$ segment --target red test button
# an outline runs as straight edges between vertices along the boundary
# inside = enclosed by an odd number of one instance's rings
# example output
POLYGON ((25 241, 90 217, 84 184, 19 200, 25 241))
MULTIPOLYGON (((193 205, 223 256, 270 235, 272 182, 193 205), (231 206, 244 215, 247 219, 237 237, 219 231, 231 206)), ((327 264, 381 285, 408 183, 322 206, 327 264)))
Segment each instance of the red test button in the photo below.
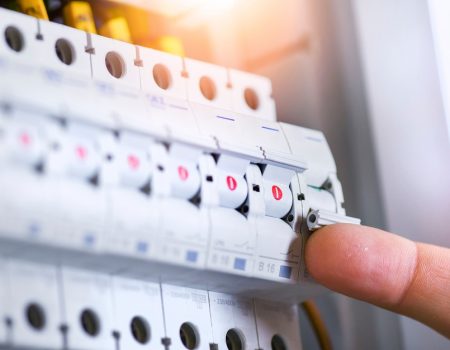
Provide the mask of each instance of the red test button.
POLYGON ((137 170, 138 169, 140 165, 140 161, 138 157, 133 155, 129 155, 127 161, 128 159, 128 163, 129 167, 133 170, 137 170))
POLYGON ((20 134, 19 139, 21 144, 25 147, 29 146, 31 143, 31 137, 28 133, 24 132, 25 133, 20 134))
POLYGON ((272 188, 272 194, 274 198, 274 199, 278 201, 282 199, 283 195, 281 188, 275 185, 273 185, 272 188))
POLYGON ((88 153, 86 148, 82 146, 77 146, 75 150, 76 154, 77 155, 79 159, 83 160, 87 157, 88 153))
POLYGON ((227 176, 226 180, 228 188, 232 191, 236 190, 237 186, 237 182, 235 178, 231 176, 227 176))
POLYGON ((179 177, 182 181, 186 181, 187 180, 189 176, 189 172, 188 171, 185 167, 181 166, 179 166, 178 169, 178 173, 179 177))

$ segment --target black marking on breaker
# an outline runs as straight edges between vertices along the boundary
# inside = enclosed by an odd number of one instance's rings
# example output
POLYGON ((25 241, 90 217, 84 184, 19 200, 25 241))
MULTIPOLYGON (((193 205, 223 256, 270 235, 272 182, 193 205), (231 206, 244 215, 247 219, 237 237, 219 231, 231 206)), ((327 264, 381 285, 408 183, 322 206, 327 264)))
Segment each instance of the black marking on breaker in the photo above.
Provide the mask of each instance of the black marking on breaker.
POLYGON ((162 345, 164 346, 164 350, 170 350, 171 342, 171 338, 165 337, 166 338, 162 338, 161 341, 162 345))
POLYGON ((121 335, 119 331, 112 331, 112 336, 114 339, 115 344, 115 348, 116 350, 120 350, 120 341, 121 335))
POLYGON ((62 349, 65 350, 69 348, 68 338, 69 326, 66 324, 61 324, 61 325, 59 328, 60 331, 62 336, 63 344, 62 349))

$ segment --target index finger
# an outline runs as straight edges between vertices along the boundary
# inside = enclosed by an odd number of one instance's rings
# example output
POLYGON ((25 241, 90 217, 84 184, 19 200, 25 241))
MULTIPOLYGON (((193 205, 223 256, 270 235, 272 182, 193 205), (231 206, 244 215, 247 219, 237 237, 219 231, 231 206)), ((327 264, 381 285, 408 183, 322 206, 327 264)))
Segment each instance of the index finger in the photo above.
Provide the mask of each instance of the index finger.
POLYGON ((309 273, 320 283, 331 289, 341 293, 411 317, 428 325, 450 339, 450 249, 417 243, 396 235, 372 228, 352 225, 332 225, 316 231, 309 240, 306 246, 306 263, 309 273))

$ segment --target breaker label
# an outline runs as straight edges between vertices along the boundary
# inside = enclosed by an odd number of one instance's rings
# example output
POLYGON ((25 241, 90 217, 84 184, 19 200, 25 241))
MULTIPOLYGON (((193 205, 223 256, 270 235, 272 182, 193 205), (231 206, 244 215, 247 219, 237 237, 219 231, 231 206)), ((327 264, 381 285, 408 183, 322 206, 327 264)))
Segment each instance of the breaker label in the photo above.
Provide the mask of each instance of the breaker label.
POLYGON ((280 266, 279 273, 279 277, 283 278, 287 278, 290 279, 292 274, 292 267, 288 266, 280 266))
POLYGON ((189 172, 188 171, 185 167, 181 166, 179 166, 178 169, 178 173, 179 177, 182 181, 186 181, 187 180, 189 176, 189 172))
POLYGON ((140 164, 139 158, 133 155, 129 155, 128 158, 128 162, 129 166, 131 169, 136 170, 139 168, 140 164))
POLYGON ((188 250, 186 253, 185 261, 189 262, 196 263, 198 259, 198 252, 196 251, 188 250))
POLYGON ((148 243, 143 241, 138 241, 136 245, 136 251, 143 254, 148 252, 149 247, 148 243))
POLYGON ((160 109, 164 109, 166 108, 166 104, 163 97, 161 96, 150 95, 149 98, 148 96, 151 106, 160 109))
POLYGON ((234 261, 234 269, 238 270, 245 271, 246 265, 246 260, 241 258, 235 258, 234 261))
POLYGON ((275 185, 273 185, 272 188, 272 194, 274 198, 274 199, 278 201, 282 199, 283 195, 281 188, 275 185))
POLYGON ((237 186, 237 182, 235 178, 231 176, 227 176, 226 180, 228 188, 232 191, 236 190, 237 186))
POLYGON ((96 242, 96 240, 95 235, 89 232, 84 235, 83 240, 84 246, 89 248, 94 246, 96 242))

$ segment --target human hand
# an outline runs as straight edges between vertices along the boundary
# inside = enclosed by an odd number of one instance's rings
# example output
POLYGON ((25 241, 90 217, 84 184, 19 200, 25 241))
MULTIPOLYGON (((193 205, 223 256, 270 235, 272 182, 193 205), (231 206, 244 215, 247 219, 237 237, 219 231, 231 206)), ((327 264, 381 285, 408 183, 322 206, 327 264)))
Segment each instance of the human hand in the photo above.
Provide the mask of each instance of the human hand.
POLYGON ((450 249, 411 241, 405 238, 380 230, 362 226, 338 224, 325 227, 313 233, 306 246, 306 265, 311 276, 328 288, 351 297, 362 300, 415 319, 433 328, 450 339, 450 249))

